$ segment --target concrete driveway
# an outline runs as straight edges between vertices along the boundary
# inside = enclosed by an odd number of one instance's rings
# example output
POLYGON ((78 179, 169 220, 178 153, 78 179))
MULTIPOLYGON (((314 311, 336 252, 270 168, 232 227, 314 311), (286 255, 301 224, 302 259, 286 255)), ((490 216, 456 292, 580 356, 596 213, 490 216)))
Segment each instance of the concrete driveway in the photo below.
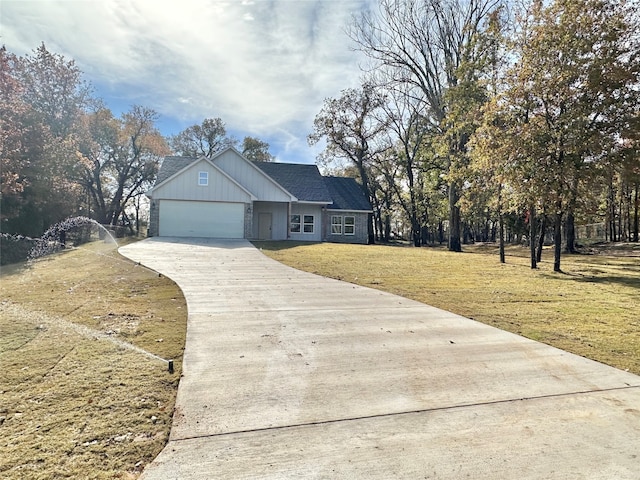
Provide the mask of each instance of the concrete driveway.
POLYGON ((183 377, 180 383, 169 444, 143 474, 142 479, 242 479, 246 478, 425 479, 640 479, 640 377, 568 353, 405 298, 294 270, 270 259, 246 241, 153 238, 121 248, 120 253, 172 278, 183 290, 189 310, 183 377))

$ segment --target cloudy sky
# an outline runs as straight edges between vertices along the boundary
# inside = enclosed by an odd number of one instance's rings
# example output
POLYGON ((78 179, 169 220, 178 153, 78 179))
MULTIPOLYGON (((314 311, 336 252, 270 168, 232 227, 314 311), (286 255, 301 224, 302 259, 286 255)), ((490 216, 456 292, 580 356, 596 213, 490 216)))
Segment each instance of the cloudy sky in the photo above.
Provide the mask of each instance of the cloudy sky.
POLYGON ((279 161, 313 163, 318 150, 307 146, 306 138, 325 98, 338 96, 342 89, 358 85, 362 60, 343 30, 353 17, 373 0, 48 0, 0 0, 0 41, 10 52, 20 55, 31 52, 43 41, 49 50, 75 60, 97 93, 117 115, 137 103, 152 108, 161 115, 160 128, 165 135, 174 134, 209 117, 219 117, 226 123, 228 132, 241 140, 246 134, 267 141, 279 161))

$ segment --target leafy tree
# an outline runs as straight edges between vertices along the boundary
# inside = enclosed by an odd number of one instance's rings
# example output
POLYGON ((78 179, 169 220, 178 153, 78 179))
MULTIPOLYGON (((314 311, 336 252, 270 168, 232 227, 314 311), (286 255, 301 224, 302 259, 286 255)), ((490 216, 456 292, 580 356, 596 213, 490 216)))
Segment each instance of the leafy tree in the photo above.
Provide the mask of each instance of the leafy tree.
POLYGON ((74 132, 76 121, 81 113, 93 104, 94 100, 91 95, 91 87, 82 79, 82 73, 73 60, 66 60, 64 56, 48 51, 43 43, 31 55, 24 57, 22 61, 22 78, 24 90, 23 96, 26 102, 31 105, 51 131, 52 135, 57 138, 63 138, 74 132))
MULTIPOLYGON (((315 145, 322 139, 326 139, 326 146, 319 158, 321 162, 329 162, 335 159, 342 159, 356 167, 362 184, 363 191, 373 205, 374 199, 370 176, 371 166, 376 156, 388 149, 388 145, 383 142, 381 135, 387 126, 374 115, 384 106, 385 98, 370 84, 365 84, 359 89, 345 89, 338 99, 326 99, 321 110, 315 117, 313 133, 308 136, 309 145, 315 145)), ((373 224, 369 224, 369 242, 374 243, 373 224)))
POLYGON ((275 160, 275 157, 269 153, 269 144, 254 137, 246 136, 243 141, 242 146, 242 154, 248 159, 254 161, 267 162, 271 162, 275 160))
MULTIPOLYGON (((505 263, 505 211, 508 206, 505 173, 503 162, 511 153, 509 147, 494 140, 505 127, 506 119, 500 115, 497 105, 499 94, 504 85, 504 77, 508 56, 506 36, 508 25, 503 16, 503 9, 497 9, 489 15, 486 29, 478 35, 474 43, 477 71, 463 67, 463 71, 479 74, 474 82, 473 77, 466 79, 467 88, 475 102, 471 102, 471 116, 472 128, 464 125, 464 118, 460 128, 472 135, 469 141, 470 153, 470 163, 466 171, 469 186, 464 198, 468 209, 482 211, 485 221, 485 242, 491 227, 491 239, 498 238, 500 263, 505 263), (497 233, 495 226, 497 222, 497 233)), ((454 93, 451 98, 464 102, 465 96, 454 93)), ((454 110, 454 118, 464 112, 465 106, 454 110)))
POLYGON ((7 218, 6 199, 19 195, 24 190, 26 179, 21 174, 28 161, 22 146, 29 143, 27 138, 30 132, 28 118, 30 109, 23 98, 23 86, 16 76, 16 68, 17 58, 2 46, 0 50, 0 163, 1 192, 4 207, 0 213, 3 218, 7 218))
POLYGON ((78 185, 69 180, 76 165, 77 135, 75 130, 78 118, 91 106, 90 88, 82 79, 81 72, 72 60, 68 61, 63 56, 49 52, 43 44, 30 55, 19 57, 9 54, 2 48, 3 90, 2 108, 8 113, 3 114, 3 164, 8 166, 8 170, 2 174, 8 181, 3 193, 3 230, 39 237, 52 224, 76 212, 81 191, 78 185))
POLYGON ((580 187, 589 179, 595 166, 617 149, 620 128, 628 121, 629 113, 638 103, 638 56, 633 52, 632 29, 623 12, 615 3, 607 0, 558 0, 546 8, 537 1, 525 16, 516 40, 514 52, 517 62, 508 75, 506 89, 496 104, 503 129, 493 129, 493 139, 504 153, 503 168, 512 189, 526 200, 531 216, 543 201, 554 218, 554 271, 560 271, 560 262, 563 216, 567 217, 572 225, 580 187))
POLYGON ((178 134, 170 138, 169 143, 173 151, 178 155, 198 157, 202 156, 211 157, 216 153, 230 146, 236 146, 237 140, 227 136, 226 128, 224 122, 219 118, 207 118, 199 125, 194 125, 187 128, 178 134))

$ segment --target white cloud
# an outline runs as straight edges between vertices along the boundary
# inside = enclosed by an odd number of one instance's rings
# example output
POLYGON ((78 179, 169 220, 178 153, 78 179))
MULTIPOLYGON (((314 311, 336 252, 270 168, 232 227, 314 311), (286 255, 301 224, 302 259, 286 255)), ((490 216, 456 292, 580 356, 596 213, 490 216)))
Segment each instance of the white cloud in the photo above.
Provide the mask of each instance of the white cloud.
POLYGON ((23 54, 36 48, 43 40, 49 49, 74 59, 109 103, 109 96, 118 97, 121 102, 138 103, 154 108, 165 117, 190 125, 208 117, 220 117, 236 135, 253 135, 269 141, 279 157, 289 161, 312 161, 315 154, 306 146, 306 135, 311 131, 313 118, 322 106, 323 98, 337 96, 340 90, 355 85, 360 75, 357 55, 349 49, 351 43, 343 31, 352 13, 360 9, 366 0, 258 0, 229 1, 183 0, 179 2, 143 0, 84 1, 2 0, 2 43, 13 53, 23 54))

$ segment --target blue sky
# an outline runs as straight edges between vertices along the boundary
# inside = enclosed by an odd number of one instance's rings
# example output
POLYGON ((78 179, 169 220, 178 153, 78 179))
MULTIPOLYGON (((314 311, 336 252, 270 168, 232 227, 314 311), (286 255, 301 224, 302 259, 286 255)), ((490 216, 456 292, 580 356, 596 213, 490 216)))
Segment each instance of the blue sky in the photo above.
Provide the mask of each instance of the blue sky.
POLYGON ((96 92, 117 115, 135 103, 155 109, 162 116, 159 125, 164 135, 173 134, 208 117, 219 117, 226 123, 228 132, 240 140, 247 134, 267 141, 278 161, 313 163, 320 148, 308 147, 306 139, 325 98, 338 96, 341 90, 359 85, 362 60, 344 31, 352 16, 368 6, 370 0, 95 0, 0 0, 0 41, 13 53, 21 55, 33 51, 43 41, 49 50, 74 59, 96 92))

